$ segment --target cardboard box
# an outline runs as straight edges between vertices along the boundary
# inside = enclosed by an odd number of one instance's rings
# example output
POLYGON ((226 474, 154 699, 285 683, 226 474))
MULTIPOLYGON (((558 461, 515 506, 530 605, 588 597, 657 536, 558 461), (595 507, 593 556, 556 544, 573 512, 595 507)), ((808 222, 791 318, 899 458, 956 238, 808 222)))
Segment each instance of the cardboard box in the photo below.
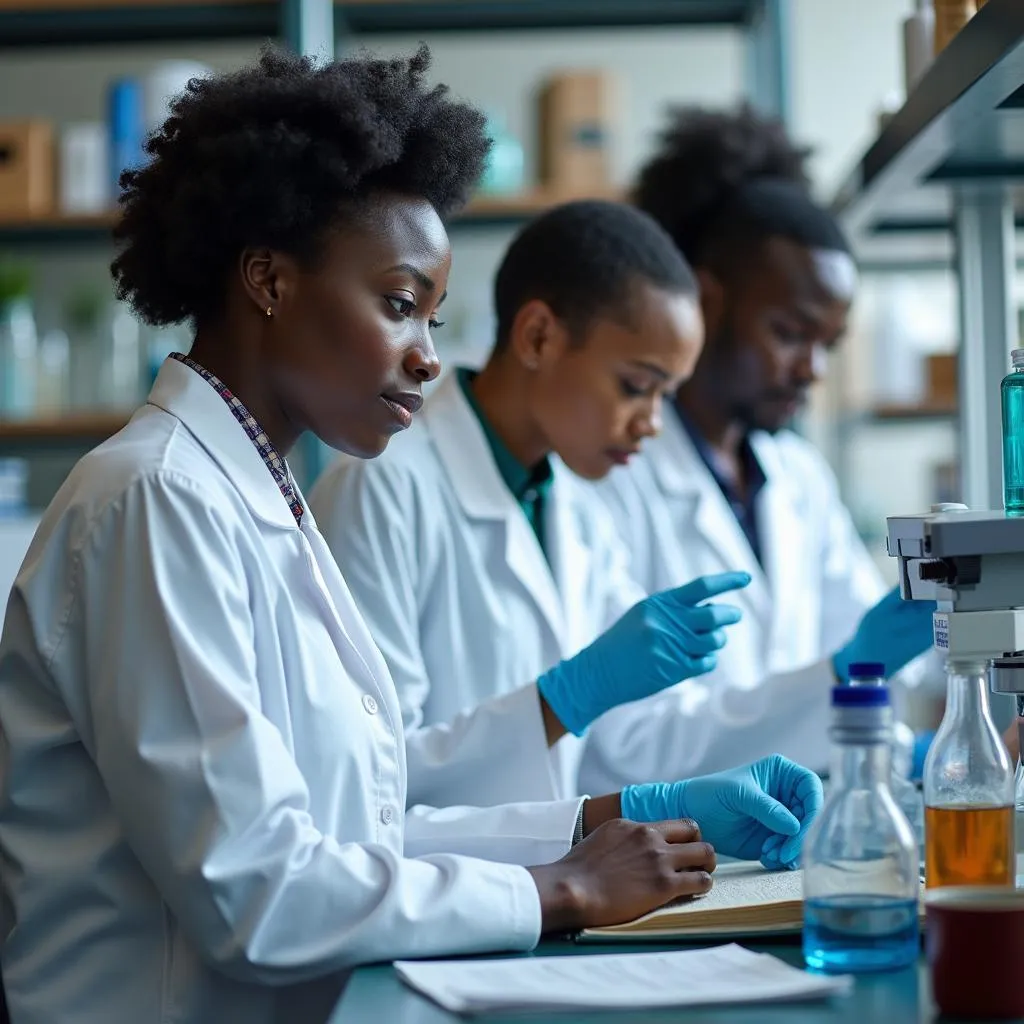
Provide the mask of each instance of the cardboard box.
POLYGON ((54 136, 52 125, 43 121, 0 121, 0 217, 7 219, 36 217, 52 213, 54 208, 55 182, 54 136))
POLYGON ((615 120, 615 80, 607 72, 568 72, 555 76, 545 84, 540 97, 539 181, 544 188, 552 193, 568 195, 601 194, 609 191, 611 178, 611 157, 615 120))
POLYGON ((956 407, 958 389, 957 358, 955 354, 928 355, 926 363, 926 402, 929 406, 946 407, 956 407))

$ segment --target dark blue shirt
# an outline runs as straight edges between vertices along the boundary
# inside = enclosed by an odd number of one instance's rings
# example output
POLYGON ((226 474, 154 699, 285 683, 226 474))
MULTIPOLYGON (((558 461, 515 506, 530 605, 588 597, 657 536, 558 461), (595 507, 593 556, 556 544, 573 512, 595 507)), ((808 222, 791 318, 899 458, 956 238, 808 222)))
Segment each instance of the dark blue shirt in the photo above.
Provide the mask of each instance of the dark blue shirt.
POLYGON ((730 476, 720 457, 707 442, 689 418, 676 407, 676 412, 689 438, 722 492, 759 563, 763 565, 756 509, 758 496, 766 481, 766 476, 747 438, 743 440, 739 452, 744 478, 747 484, 745 495, 741 495, 730 476))

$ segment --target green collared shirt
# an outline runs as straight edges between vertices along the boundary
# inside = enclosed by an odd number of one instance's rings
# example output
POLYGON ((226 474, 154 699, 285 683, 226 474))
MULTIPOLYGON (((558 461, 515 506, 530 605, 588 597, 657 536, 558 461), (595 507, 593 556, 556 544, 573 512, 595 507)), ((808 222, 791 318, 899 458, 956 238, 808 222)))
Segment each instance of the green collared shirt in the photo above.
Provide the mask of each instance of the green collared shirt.
POLYGON ((466 399, 483 430, 500 475, 526 516, 547 558, 544 530, 544 516, 546 500, 553 480, 552 466, 546 457, 530 469, 525 468, 510 451, 488 422, 474 395, 470 385, 477 373, 464 368, 458 368, 456 372, 459 384, 466 399))

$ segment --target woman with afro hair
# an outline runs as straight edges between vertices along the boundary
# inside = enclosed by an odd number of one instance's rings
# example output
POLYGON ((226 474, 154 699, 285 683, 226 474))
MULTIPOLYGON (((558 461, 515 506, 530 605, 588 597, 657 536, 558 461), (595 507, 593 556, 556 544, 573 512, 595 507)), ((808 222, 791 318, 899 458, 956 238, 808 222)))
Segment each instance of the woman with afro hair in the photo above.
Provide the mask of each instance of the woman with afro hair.
MULTIPOLYGON (((147 402, 122 431, 79 462, 46 513, 12 591, 0 646, 0 962, 14 1024, 97 1022, 211 1024, 327 1021, 353 965, 387 959, 530 948, 542 932, 624 921, 678 896, 708 891, 715 856, 691 821, 641 825, 620 820, 618 796, 549 804, 406 811, 407 762, 398 704, 388 671, 287 467, 286 455, 304 430, 354 455, 375 457, 418 410, 421 387, 439 372, 429 334, 444 296, 451 255, 442 219, 467 200, 488 150, 480 113, 425 85, 426 51, 406 60, 359 59, 322 65, 268 50, 254 67, 191 83, 147 146, 148 164, 125 175, 113 275, 118 292, 152 325, 190 321, 195 343, 163 365, 147 402)), ((671 610, 642 607, 623 627, 644 637, 663 631, 671 610)))

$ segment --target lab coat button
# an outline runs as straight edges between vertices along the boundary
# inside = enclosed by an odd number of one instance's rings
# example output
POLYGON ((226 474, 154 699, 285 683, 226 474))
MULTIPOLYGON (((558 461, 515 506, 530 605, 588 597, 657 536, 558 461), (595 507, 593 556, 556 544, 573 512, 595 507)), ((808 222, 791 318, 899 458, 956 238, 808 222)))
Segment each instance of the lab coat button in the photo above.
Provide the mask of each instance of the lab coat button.
POLYGON ((363 694, 362 701, 364 708, 368 714, 375 715, 378 710, 378 706, 377 702, 373 696, 368 694, 363 694))
POLYGON ((385 805, 380 812, 380 816, 381 820, 384 825, 389 825, 392 823, 394 816, 394 812, 391 806, 385 805))

